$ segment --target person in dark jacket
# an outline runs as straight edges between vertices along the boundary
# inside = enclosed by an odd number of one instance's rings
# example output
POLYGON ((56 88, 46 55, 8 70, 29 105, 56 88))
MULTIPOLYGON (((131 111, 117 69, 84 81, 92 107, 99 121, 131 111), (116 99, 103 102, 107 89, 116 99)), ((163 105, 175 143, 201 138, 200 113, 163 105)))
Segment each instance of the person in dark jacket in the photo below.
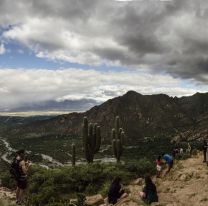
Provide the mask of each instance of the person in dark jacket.
POLYGON ((204 158, 203 162, 205 162, 206 164, 207 160, 206 156, 208 145, 207 141, 204 139, 203 144, 203 154, 204 158))
POLYGON ((113 181, 110 187, 108 194, 108 203, 111 204, 116 204, 118 200, 118 198, 119 200, 124 193, 124 189, 123 191, 121 183, 121 179, 120 177, 116 177, 113 181))
POLYGON ((158 198, 156 186, 155 185, 152 181, 150 176, 146 176, 148 177, 145 177, 145 185, 142 192, 140 192, 140 196, 142 199, 146 204, 150 204, 154 202, 158 202, 158 198))

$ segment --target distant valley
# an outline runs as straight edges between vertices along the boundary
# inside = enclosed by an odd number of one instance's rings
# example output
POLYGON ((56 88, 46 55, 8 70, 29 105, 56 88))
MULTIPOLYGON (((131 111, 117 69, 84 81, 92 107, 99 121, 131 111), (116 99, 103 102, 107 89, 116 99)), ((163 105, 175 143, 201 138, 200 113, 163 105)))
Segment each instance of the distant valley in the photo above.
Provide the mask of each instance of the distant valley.
POLYGON ((33 151, 33 157, 39 161, 39 157, 34 155, 42 153, 62 162, 66 162, 70 160, 71 156, 71 144, 75 142, 77 149, 77 155, 80 160, 83 158, 82 149, 82 127, 83 117, 87 116, 90 122, 97 123, 101 126, 102 145, 101 152, 97 154, 97 158, 105 157, 112 158, 111 139, 111 130, 114 126, 114 121, 116 116, 120 116, 121 121, 121 125, 124 129, 126 136, 126 147, 124 160, 128 160, 134 158, 139 158, 144 155, 152 158, 161 151, 170 151, 173 146, 169 141, 173 140, 185 142, 189 140, 193 142, 200 140, 207 136, 208 112, 208 94, 197 93, 193 96, 177 98, 170 97, 164 94, 152 95, 142 95, 133 91, 128 91, 125 95, 111 99, 98 106, 95 106, 85 112, 71 112, 69 111, 65 114, 57 115, 55 112, 54 115, 50 115, 46 112, 39 115, 18 117, 19 116, 0 116, 0 136, 10 143, 12 147, 16 149, 25 148, 28 150, 33 151), (158 147, 154 148, 155 144, 158 147))
POLYGON ((195 135, 200 132, 206 133, 206 130, 208 122, 208 93, 200 94, 199 92, 192 96, 179 98, 175 97, 174 98, 164 94, 152 95, 142 95, 133 91, 129 91, 125 95, 111 99, 100 105, 93 107, 87 111, 78 113, 74 112, 67 114, 60 115, 38 121, 34 121, 26 125, 19 126, 14 129, 10 129, 6 133, 10 136, 20 136, 29 138, 47 136, 54 136, 61 137, 66 136, 81 137, 81 127, 84 116, 87 116, 91 122, 98 123, 101 127, 102 136, 104 140, 109 141, 111 130, 114 125, 115 116, 120 116, 122 124, 122 126, 126 132, 126 134, 130 140, 134 141, 148 137, 172 137, 176 135, 188 132, 190 132, 186 134, 190 137, 195 135))

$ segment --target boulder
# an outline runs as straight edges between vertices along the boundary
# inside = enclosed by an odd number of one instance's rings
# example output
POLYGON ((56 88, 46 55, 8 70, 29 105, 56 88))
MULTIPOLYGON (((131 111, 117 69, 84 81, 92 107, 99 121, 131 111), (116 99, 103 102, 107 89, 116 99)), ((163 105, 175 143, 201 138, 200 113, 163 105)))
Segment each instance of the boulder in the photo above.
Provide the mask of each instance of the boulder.
POLYGON ((78 200, 75 198, 74 199, 70 199, 70 203, 75 204, 76 204, 78 200))
POLYGON ((88 196, 87 195, 86 199, 85 203, 88 205, 97 205, 104 204, 104 199, 102 195, 100 194, 96 194, 98 195, 88 196))
POLYGON ((186 174, 182 174, 179 179, 182 181, 186 181, 187 179, 187 178, 186 174))
POLYGON ((141 178, 136 179, 135 182, 134 180, 132 184, 135 185, 143 186, 142 185, 144 184, 144 180, 141 178))

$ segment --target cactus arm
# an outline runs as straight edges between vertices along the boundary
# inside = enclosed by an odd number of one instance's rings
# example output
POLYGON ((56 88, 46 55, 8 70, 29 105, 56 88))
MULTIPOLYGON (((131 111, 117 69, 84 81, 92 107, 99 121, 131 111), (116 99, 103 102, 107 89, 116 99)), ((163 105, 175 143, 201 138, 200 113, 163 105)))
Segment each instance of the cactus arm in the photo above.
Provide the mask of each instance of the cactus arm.
POLYGON ((96 131, 96 143, 95 152, 96 154, 99 150, 101 145, 101 133, 100 128, 101 127, 97 126, 96 131))
POLYGON ((72 144, 72 166, 75 166, 76 162, 76 151, 75 144, 72 144))

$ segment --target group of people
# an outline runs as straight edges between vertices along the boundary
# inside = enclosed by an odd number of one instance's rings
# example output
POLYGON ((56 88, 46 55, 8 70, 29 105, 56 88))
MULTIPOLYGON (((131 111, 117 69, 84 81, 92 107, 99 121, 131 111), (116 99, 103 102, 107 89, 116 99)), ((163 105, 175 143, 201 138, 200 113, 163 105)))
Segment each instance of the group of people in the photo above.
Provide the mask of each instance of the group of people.
MULTIPOLYGON (((27 176, 30 165, 31 165, 29 161, 28 161, 24 150, 20 150, 16 152, 16 156, 13 161, 11 165, 10 172, 13 176, 15 179, 17 185, 16 196, 16 204, 21 206, 24 200, 24 193, 27 187, 27 176)), ((140 196, 145 203, 150 204, 153 202, 157 202, 158 200, 157 189, 150 176, 146 176, 145 179, 145 185, 143 189, 140 193, 140 196)), ((123 188, 121 182, 122 181, 120 177, 116 177, 113 181, 110 187, 108 194, 108 203, 111 204, 116 204, 117 202, 125 193, 123 188)), ((173 166, 173 158, 171 155, 167 154, 162 154, 156 159, 156 163, 157 177, 160 178, 161 176, 162 169, 162 165, 164 162, 167 164, 168 168, 165 174, 168 174, 173 166)))
POLYGON ((174 161, 174 157, 171 155, 163 153, 161 156, 160 154, 156 160, 156 167, 157 173, 156 177, 159 178, 161 177, 162 170, 162 166, 164 163, 164 161, 167 165, 167 168, 168 166, 166 173, 165 171, 165 175, 169 173, 173 166, 174 161))
MULTIPOLYGON (((24 193, 27 187, 27 175, 29 168, 31 164, 30 163, 25 155, 25 151, 24 150, 20 150, 16 152, 16 156, 13 161, 11 165, 10 172, 13 176, 14 177, 17 184, 16 197, 16 204, 21 206, 24 200, 24 193)), ((145 203, 150 204, 153 202, 157 202, 158 200, 157 189, 150 176, 146 176, 148 177, 145 177, 145 185, 140 193, 140 196, 145 203)), ((108 194, 108 203, 111 204, 116 204, 117 202, 125 193, 123 188, 121 182, 122 181, 120 177, 116 177, 113 181, 110 187, 108 194)), ((168 154, 161 154, 156 160, 157 179, 161 177, 162 168, 162 164, 165 162, 168 166, 167 170, 164 174, 168 174, 173 166, 173 156, 172 156, 168 154)))
MULTIPOLYGON (((158 202, 158 198, 156 186, 153 182, 150 176, 146 176, 145 179, 145 184, 142 191, 140 193, 140 197, 146 204, 150 204, 153 202, 158 202)), ((113 205, 117 203, 124 195, 124 190, 121 183, 121 178, 117 177, 113 180, 108 193, 108 203, 113 205)), ((158 178, 160 178, 162 173, 162 166, 165 162, 166 163, 168 168, 167 169, 165 173, 166 176, 169 173, 173 166, 174 160, 173 156, 168 154, 161 154, 156 160, 157 179, 158 178)))

